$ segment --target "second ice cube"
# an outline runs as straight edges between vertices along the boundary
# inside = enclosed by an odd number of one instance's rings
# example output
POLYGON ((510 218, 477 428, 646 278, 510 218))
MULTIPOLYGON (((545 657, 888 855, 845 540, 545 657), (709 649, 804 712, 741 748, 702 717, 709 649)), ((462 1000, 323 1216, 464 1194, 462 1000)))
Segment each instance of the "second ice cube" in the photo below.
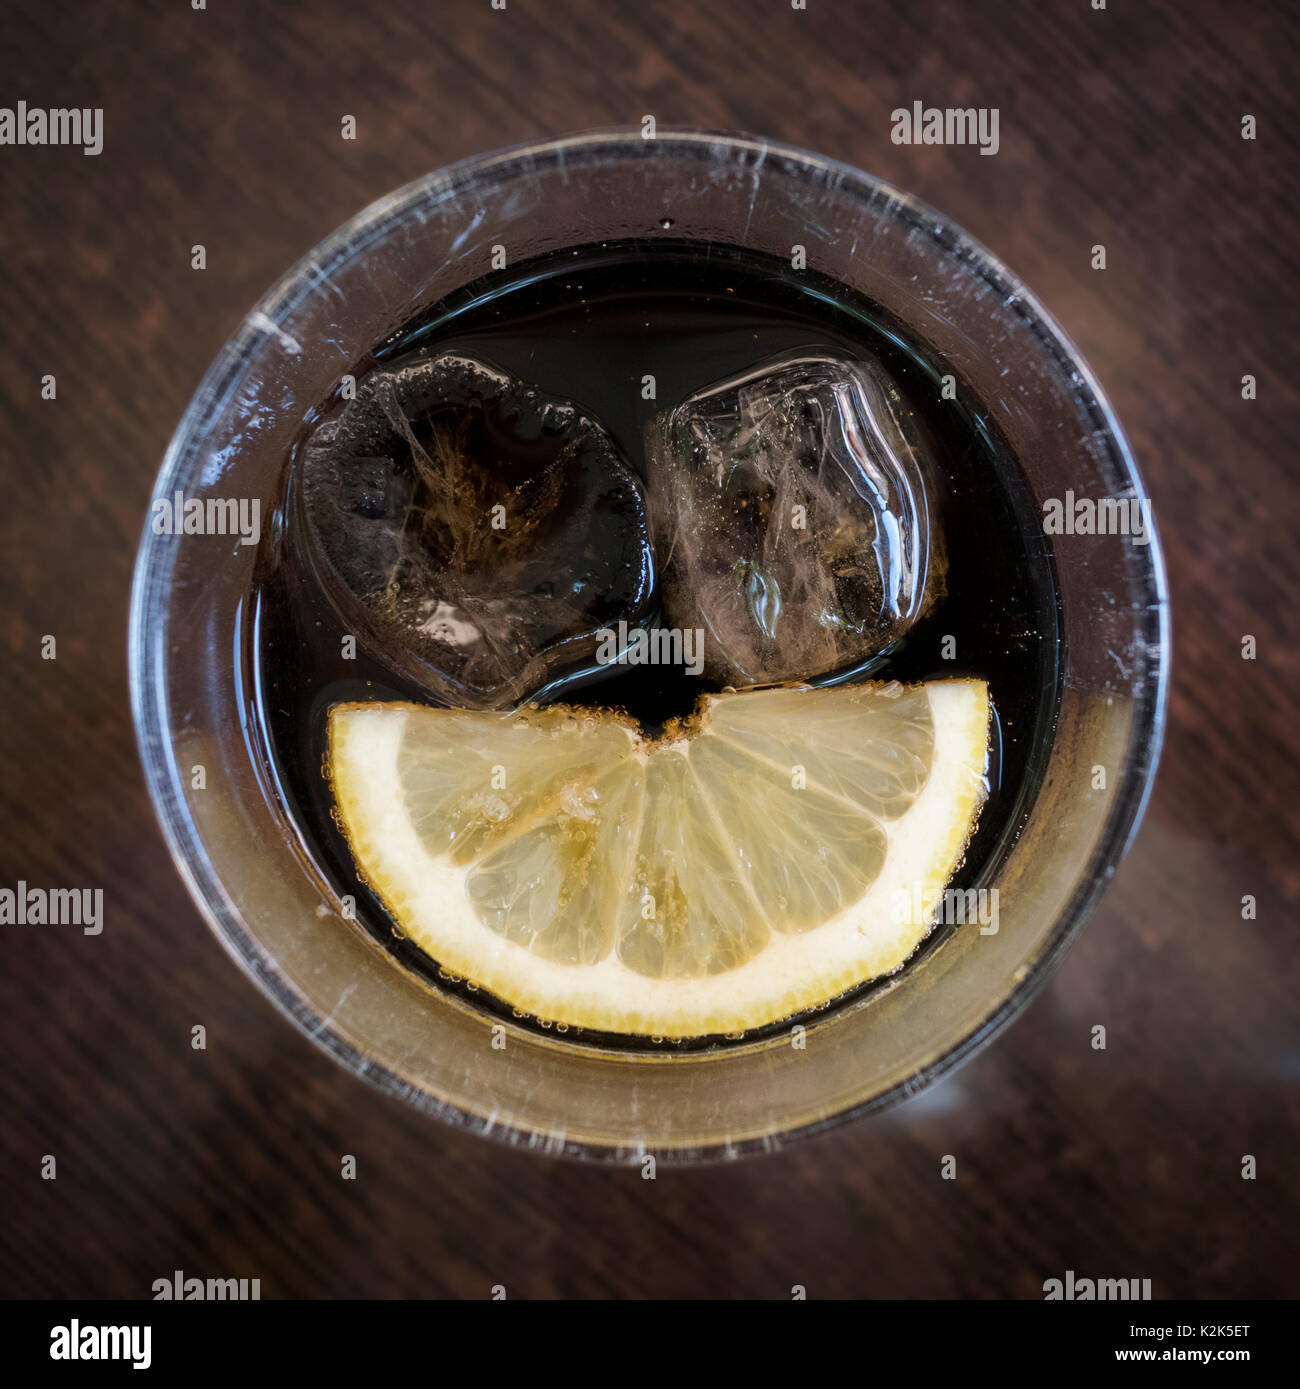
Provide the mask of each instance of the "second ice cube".
POLYGON ((704 629, 706 674, 734 686, 807 679, 860 663, 895 642, 930 605, 943 578, 943 549, 934 514, 934 484, 923 450, 897 389, 880 364, 809 351, 775 359, 702 391, 653 420, 647 431, 650 497, 669 619, 676 627, 704 629))

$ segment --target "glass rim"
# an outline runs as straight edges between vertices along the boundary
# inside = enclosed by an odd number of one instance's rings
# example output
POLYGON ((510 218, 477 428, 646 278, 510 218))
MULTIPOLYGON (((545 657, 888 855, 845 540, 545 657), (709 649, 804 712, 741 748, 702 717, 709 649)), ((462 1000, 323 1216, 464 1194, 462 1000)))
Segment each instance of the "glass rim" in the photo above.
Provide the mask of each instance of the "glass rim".
MULTIPOLYGON (((255 351, 278 334, 296 306, 328 282, 331 266, 361 256, 413 210, 471 191, 475 185, 547 165, 575 172, 585 161, 612 151, 624 157, 751 155, 755 172, 767 159, 833 182, 835 190, 867 200, 884 196, 1004 300, 1012 300, 1018 316, 1064 375, 1077 374, 1079 391, 1101 415, 1115 461, 1138 497, 1147 495, 1131 446, 1102 387, 1075 345, 1039 299, 986 246, 919 198, 847 163, 764 137, 692 127, 661 127, 652 139, 613 127, 573 133, 469 156, 403 185, 359 211, 297 261, 249 310, 205 373, 170 440, 152 494, 171 495, 192 442, 230 397, 255 351)), ((412 1085, 355 1047, 302 997, 231 905, 183 798, 179 795, 162 672, 166 668, 165 622, 156 620, 164 587, 157 560, 162 547, 146 516, 133 576, 128 639, 130 699, 138 746, 152 804, 175 866, 206 923, 235 962, 303 1033, 355 1075, 441 1121, 515 1147, 599 1162, 631 1161, 637 1151, 571 1138, 557 1151, 542 1131, 484 1117, 412 1085)), ((1155 519, 1147 516, 1150 539, 1138 582, 1146 600, 1140 611, 1148 665, 1137 697, 1118 788, 1086 871, 1035 958, 1007 994, 992 1002, 981 1023, 931 1061, 877 1094, 806 1123, 758 1138, 654 1148, 656 1159, 684 1166, 770 1152, 893 1106, 968 1060, 1023 1011, 1050 976, 1103 893, 1135 835, 1151 793, 1164 734, 1170 667, 1170 621, 1167 576, 1155 519)))

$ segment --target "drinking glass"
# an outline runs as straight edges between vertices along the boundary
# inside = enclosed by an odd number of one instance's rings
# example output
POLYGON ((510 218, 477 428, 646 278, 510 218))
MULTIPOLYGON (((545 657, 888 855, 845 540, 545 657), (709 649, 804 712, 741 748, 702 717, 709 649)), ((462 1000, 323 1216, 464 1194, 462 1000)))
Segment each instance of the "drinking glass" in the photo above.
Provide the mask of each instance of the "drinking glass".
MULTIPOLYGON (((695 1161, 771 1149, 907 1098, 985 1045, 1041 988, 1114 873, 1140 818, 1158 757, 1166 683, 1167 597, 1159 544, 1077 534, 1053 548, 1062 647, 1056 721, 1034 750, 1039 778, 1021 833, 986 884, 1000 893, 997 933, 968 926, 948 933, 890 981, 810 1019, 800 1048, 784 1033, 703 1050, 605 1049, 490 1015, 398 965, 381 942, 348 918, 278 792, 256 722, 247 716, 258 673, 249 658, 254 546, 154 533, 147 523, 136 567, 130 634, 132 701, 147 782, 179 873, 219 940, 270 999, 336 1060, 385 1091, 446 1122, 544 1152, 596 1158, 695 1161)), ((270 517, 288 450, 304 418, 377 341, 486 271, 493 245, 508 246, 511 263, 571 247, 634 237, 729 243, 786 258, 802 245, 808 265, 882 308, 989 413, 1018 464, 1037 519, 1049 498, 1146 496, 1127 442, 1097 381, 1049 314, 1005 266, 942 215, 874 177, 823 157, 762 139, 691 130, 662 132, 652 140, 610 130, 559 138, 472 158, 418 180, 367 208, 312 251, 251 310, 204 378, 168 447, 154 496, 255 498, 270 517)))

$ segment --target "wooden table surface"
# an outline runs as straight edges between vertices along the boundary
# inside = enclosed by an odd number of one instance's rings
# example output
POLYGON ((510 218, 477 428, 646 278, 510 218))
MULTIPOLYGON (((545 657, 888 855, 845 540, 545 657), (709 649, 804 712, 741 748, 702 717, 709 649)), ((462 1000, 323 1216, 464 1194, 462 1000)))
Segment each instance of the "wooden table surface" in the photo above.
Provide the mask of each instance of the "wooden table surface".
POLYGON ((1300 1294, 1297 899, 1297 509, 1296 10, 1189 0, 994 3, 786 0, 533 0, 284 5, 28 3, 4 16, 3 102, 105 108, 104 152, 0 146, 0 455, 2 467, 0 883, 101 884, 109 907, 104 934, 3 925, 0 1293, 144 1297, 163 1274, 261 1277, 264 1297, 486 1296, 499 1283, 514 1297, 787 1297, 798 1282, 813 1296, 1036 1297, 1052 1275, 1150 1277, 1156 1297, 1300 1294), (236 969, 199 918, 168 858, 142 783, 127 705, 126 620, 133 557, 163 449, 202 373, 247 307, 298 256, 371 199, 450 160, 543 135, 603 125, 637 126, 647 112, 660 122, 751 130, 863 166, 935 204, 993 248, 1050 306, 1106 386, 1144 466, 1171 573, 1177 649, 1165 757, 1144 828, 1107 897, 1048 989, 993 1047, 910 1105, 766 1159, 657 1175, 545 1160, 441 1128, 354 1080, 284 1021, 236 969), (914 102, 1000 107, 1001 152, 891 144, 889 111, 914 102), (358 1155, 358 1181, 339 1180, 343 1152, 358 1155), (942 1155, 958 1156, 958 1181, 939 1180, 942 1155), (193 1024, 208 1028, 208 1051, 190 1051, 193 1024), (358 140, 340 140, 342 114, 357 116, 358 140), (1109 247, 1105 273, 1089 268, 1097 242, 1109 247), (1107 1051, 1090 1048, 1095 1023, 1108 1027, 1107 1051))

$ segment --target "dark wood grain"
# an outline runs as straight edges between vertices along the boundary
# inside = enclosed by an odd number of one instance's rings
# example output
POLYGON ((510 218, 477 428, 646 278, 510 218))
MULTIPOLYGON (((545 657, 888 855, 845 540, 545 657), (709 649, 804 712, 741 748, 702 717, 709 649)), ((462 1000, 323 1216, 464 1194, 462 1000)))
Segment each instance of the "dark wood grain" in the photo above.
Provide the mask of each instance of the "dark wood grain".
POLYGON ((260 1277, 265 1296, 485 1296, 499 1282, 514 1296, 784 1296, 799 1282, 814 1296, 1032 1296, 1063 1271, 1151 1278, 1156 1297, 1300 1294, 1297 972, 1297 471, 1295 10, 1178 0, 1091 9, 1087 0, 873 3, 527 0, 347 5, 31 3, 6 8, 0 102, 105 107, 105 152, 0 148, 1 535, 0 879, 103 884, 115 910, 102 937, 3 926, 0 1293, 141 1297, 170 1270, 260 1277), (592 1170, 507 1150, 429 1123, 350 1078, 281 1019, 235 969, 199 919, 169 861, 142 785, 126 702, 125 627, 132 560, 162 449, 202 373, 245 309, 300 254, 371 199, 449 160, 543 134, 641 120, 752 129, 864 166, 933 202, 994 249, 1054 311, 1108 389, 1148 475, 1171 571, 1177 641, 1169 736, 1150 815, 1112 890, 1049 989, 997 1045, 914 1104, 771 1158, 707 1170, 592 1170), (890 144, 889 110, 914 101, 1001 107, 1001 154, 890 144), (359 1156, 359 1180, 339 1181, 342 1152, 359 1156), (339 140, 341 114, 358 116, 357 142, 339 140), (941 1155, 958 1156, 958 1181, 939 1180, 941 1155), (208 1027, 208 1052, 188 1048, 193 1023, 208 1027), (1107 271, 1089 269, 1093 243, 1109 246, 1107 271), (192 243, 207 245, 207 271, 189 269, 192 243), (39 1180, 42 1154, 57 1155, 57 1181, 39 1180), (1258 921, 1241 921, 1242 894, 1258 896, 1258 921), (1244 373, 1258 376, 1259 400, 1240 399, 1244 373), (1106 1053, 1088 1046, 1097 1022, 1110 1030, 1106 1053), (1242 1154, 1257 1156, 1258 1180, 1241 1180, 1242 1154), (1259 139, 1240 139, 1244 113, 1258 117, 1259 139), (57 375, 57 400, 39 399, 44 373, 57 375), (1244 633, 1258 638, 1258 660, 1240 660, 1244 633), (57 635, 57 660, 41 660, 42 635, 57 635))

